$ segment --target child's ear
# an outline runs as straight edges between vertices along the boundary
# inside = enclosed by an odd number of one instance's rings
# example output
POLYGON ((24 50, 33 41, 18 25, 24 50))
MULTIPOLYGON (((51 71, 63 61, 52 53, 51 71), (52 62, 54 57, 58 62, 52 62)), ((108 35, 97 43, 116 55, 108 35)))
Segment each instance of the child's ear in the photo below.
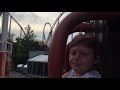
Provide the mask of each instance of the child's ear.
POLYGON ((96 58, 94 59, 96 59, 94 63, 95 64, 97 64, 100 60, 100 56, 96 56, 96 58))

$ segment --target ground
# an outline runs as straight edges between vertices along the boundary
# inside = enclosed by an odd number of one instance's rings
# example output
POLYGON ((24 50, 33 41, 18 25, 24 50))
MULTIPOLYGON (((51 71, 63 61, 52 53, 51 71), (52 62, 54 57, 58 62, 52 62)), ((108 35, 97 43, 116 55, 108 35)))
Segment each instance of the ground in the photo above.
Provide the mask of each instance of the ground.
POLYGON ((25 74, 21 72, 13 71, 11 71, 10 79, 11 78, 48 78, 46 77, 41 76, 29 75, 25 74))
POLYGON ((11 72, 11 76, 10 74, 11 77, 9 78, 27 78, 27 75, 20 72, 12 71, 11 72))

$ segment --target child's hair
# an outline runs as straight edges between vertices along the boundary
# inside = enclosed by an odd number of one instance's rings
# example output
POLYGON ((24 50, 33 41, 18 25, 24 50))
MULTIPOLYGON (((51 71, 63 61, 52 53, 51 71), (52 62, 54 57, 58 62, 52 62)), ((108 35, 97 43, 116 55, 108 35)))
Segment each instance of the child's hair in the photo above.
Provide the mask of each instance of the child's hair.
POLYGON ((100 44, 98 40, 94 35, 90 35, 78 34, 78 36, 77 34, 69 44, 69 49, 70 49, 75 46, 79 44, 83 45, 89 48, 93 49, 94 53, 95 56, 99 56, 99 54, 100 44))

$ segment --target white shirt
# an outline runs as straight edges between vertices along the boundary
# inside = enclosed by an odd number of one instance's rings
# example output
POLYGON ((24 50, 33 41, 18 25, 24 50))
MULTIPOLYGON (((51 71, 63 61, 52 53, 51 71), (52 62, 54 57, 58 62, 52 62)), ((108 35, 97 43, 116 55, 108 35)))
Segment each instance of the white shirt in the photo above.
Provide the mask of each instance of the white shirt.
POLYGON ((67 74, 67 78, 102 78, 98 71, 94 70, 92 70, 86 73, 81 76, 75 76, 74 74, 74 70, 72 68, 67 74))

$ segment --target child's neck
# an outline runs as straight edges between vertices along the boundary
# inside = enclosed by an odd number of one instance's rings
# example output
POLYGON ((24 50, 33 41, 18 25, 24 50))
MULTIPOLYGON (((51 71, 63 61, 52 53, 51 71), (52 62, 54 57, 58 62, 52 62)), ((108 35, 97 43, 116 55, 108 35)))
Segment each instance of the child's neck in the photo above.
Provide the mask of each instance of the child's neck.
MULTIPOLYGON (((74 72, 74 76, 80 76, 84 74, 82 73, 81 73, 75 70, 73 70, 74 72)), ((88 72, 92 70, 91 68, 88 72)))
POLYGON ((74 76, 81 76, 80 72, 78 72, 74 70, 73 69, 74 73, 74 76))

